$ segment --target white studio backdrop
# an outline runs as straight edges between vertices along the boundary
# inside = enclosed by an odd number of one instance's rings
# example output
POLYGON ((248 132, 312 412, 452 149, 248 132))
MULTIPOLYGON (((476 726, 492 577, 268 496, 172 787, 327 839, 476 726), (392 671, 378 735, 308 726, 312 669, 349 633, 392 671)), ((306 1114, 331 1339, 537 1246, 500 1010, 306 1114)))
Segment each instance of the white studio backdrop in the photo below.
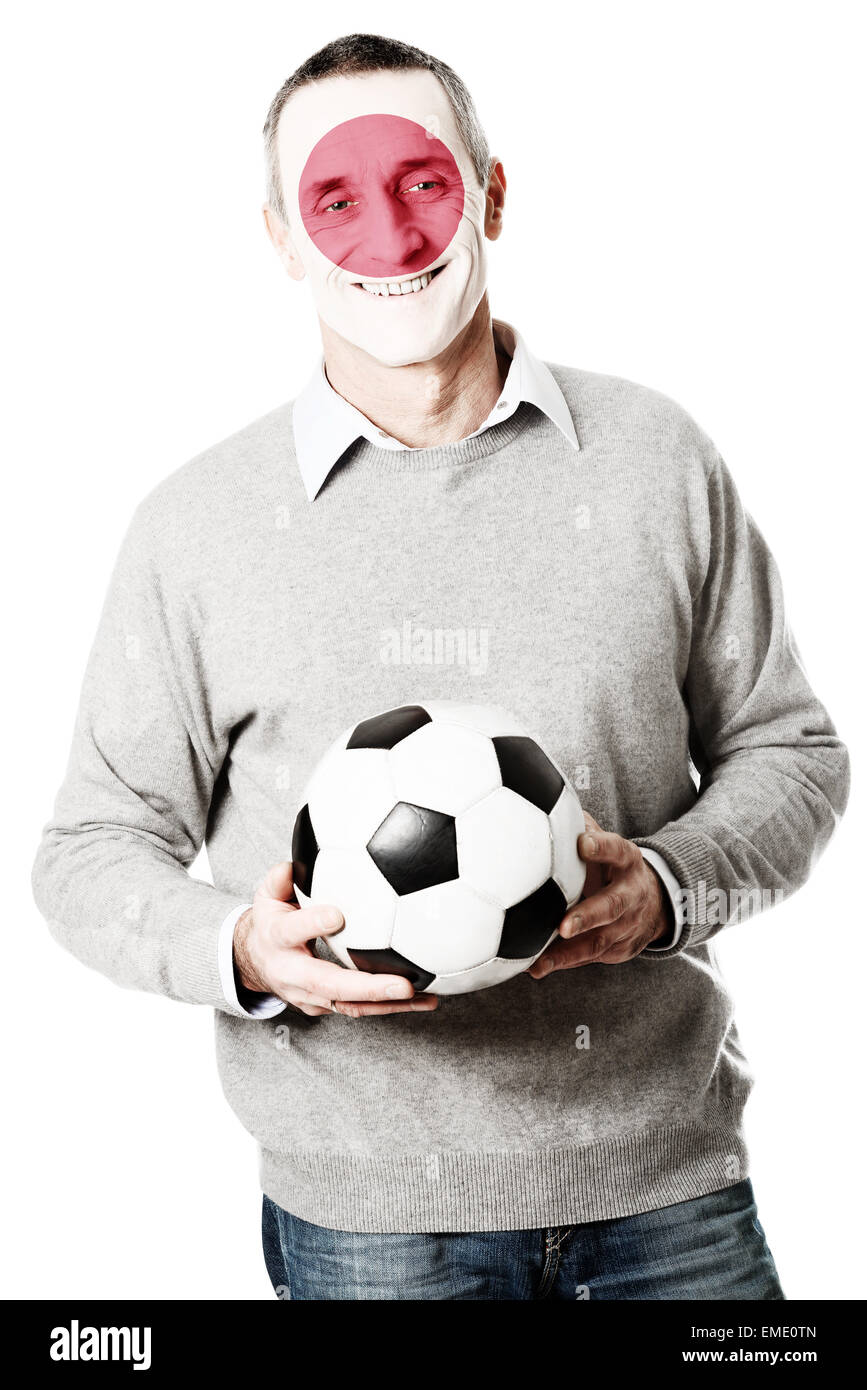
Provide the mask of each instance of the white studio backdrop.
POLYGON ((318 356, 318 335, 306 287, 286 280, 264 232, 261 130, 270 100, 291 69, 330 38, 361 29, 403 38, 441 55, 467 80, 509 181, 505 234, 491 251, 493 312, 517 324, 539 356, 644 382, 679 400, 718 444, 780 564, 791 621, 809 675, 853 753, 854 783, 848 814, 806 888, 780 908, 717 938, 757 1085, 746 1115, 759 1209, 788 1297, 863 1298, 863 1055, 865 943, 862 760, 865 216, 863 179, 865 12, 859 4, 789 2, 532 4, 468 7, 450 0, 425 13, 397 3, 153 3, 22 6, 7 17, 2 79, 6 211, 4 221, 6 757, 3 1036, 5 1137, 0 1151, 5 1297, 266 1298, 273 1295, 260 1256, 256 1152, 219 1093, 209 1012, 117 989, 54 944, 29 895, 30 863, 65 767, 81 677, 119 541, 137 502, 166 472, 298 392, 318 356))

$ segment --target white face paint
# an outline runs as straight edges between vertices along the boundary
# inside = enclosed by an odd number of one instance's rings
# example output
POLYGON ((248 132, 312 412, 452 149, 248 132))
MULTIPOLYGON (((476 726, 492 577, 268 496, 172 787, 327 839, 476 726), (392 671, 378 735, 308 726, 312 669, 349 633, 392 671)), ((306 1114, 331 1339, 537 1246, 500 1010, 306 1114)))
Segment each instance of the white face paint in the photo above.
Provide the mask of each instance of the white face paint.
POLYGON ((336 333, 388 366, 428 361, 444 350, 471 319, 485 291, 487 273, 484 230, 486 198, 459 133, 448 99, 437 79, 427 71, 385 72, 345 78, 335 76, 300 89, 285 106, 278 133, 280 169, 291 238, 311 285, 318 314, 336 333))

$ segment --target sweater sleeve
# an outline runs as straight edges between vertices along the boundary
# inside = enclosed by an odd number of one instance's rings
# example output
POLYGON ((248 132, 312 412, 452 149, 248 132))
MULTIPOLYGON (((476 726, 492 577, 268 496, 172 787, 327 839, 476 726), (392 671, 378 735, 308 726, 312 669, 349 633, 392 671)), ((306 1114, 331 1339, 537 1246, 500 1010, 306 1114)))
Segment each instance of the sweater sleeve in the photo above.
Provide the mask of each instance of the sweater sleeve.
POLYGON ((726 464, 703 433, 703 445, 710 455, 704 535, 696 542, 706 559, 700 591, 694 595, 691 646, 683 694, 690 721, 690 753, 699 775, 699 795, 690 810, 634 843, 657 851, 670 867, 684 894, 685 921, 678 943, 653 955, 657 960, 706 941, 727 924, 750 917, 802 887, 846 807, 849 790, 849 757, 827 712, 811 688, 785 614, 779 571, 764 538, 741 502, 726 464))
POLYGON ((217 948, 221 925, 243 896, 220 892, 187 872, 203 841, 214 782, 227 749, 211 725, 204 682, 195 680, 199 658, 197 636, 183 602, 172 594, 158 563, 158 548, 145 501, 134 514, 116 562, 84 678, 67 771, 36 856, 32 876, 35 899, 55 938, 82 961, 125 987, 160 993, 176 1000, 216 1006, 234 1014, 221 986, 217 948))

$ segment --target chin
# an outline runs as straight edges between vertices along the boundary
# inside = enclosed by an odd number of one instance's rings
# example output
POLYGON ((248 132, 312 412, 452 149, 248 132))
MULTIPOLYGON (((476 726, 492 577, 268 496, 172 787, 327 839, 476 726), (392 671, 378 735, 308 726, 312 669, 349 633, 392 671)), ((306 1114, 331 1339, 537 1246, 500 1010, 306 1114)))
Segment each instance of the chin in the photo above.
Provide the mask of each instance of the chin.
POLYGON ((433 348, 407 348, 401 352, 391 351, 385 348, 375 350, 371 347, 366 347, 365 351, 382 365, 389 367, 399 367, 427 362, 440 353, 447 344, 438 345, 433 348))
POLYGON ((397 343, 392 335, 366 335, 367 340, 359 340, 357 345, 384 366, 396 367, 428 362, 447 349, 460 330, 452 324, 434 326, 428 331, 416 331, 409 335, 402 336, 402 340, 397 343))

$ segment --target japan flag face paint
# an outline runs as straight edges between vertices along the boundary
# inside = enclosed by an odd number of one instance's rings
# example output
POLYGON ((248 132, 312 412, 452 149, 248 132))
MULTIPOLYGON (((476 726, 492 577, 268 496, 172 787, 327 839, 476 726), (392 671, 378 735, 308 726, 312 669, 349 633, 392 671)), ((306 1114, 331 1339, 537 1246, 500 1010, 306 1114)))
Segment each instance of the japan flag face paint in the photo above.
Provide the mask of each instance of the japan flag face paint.
POLYGON ((485 290, 486 273, 484 222, 486 198, 459 134, 446 94, 430 72, 380 72, 351 78, 330 78, 301 89, 286 105, 279 129, 280 164, 292 243, 311 284, 320 317, 340 335, 388 366, 426 361, 443 351, 472 317, 485 290))
POLYGON ((302 220, 309 237, 329 260, 349 272, 371 279, 393 277, 400 282, 433 266, 448 248, 463 215, 465 189, 457 166, 448 148, 416 122, 392 115, 376 114, 354 118, 333 128, 314 148, 302 172, 298 195, 302 220))

